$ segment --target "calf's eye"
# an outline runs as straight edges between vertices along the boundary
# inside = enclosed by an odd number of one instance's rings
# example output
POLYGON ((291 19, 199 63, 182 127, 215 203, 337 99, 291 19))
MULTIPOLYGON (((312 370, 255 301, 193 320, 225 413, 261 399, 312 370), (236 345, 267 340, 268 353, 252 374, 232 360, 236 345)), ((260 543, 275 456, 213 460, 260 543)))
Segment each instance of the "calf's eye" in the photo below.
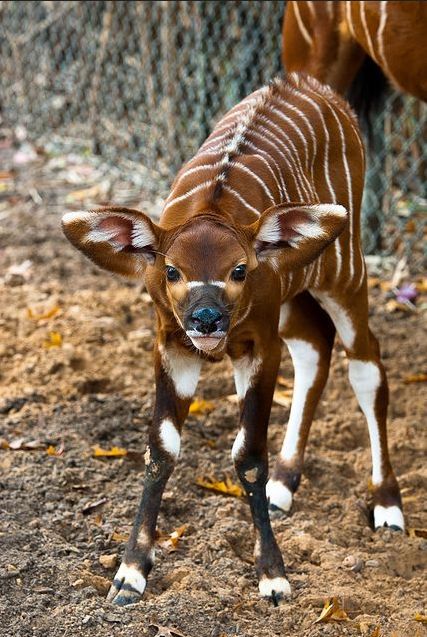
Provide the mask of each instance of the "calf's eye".
POLYGON ((244 281, 246 277, 246 271, 247 269, 245 264, 240 264, 232 271, 231 276, 232 280, 237 281, 244 281))
POLYGON ((180 273, 179 272, 175 267, 171 266, 166 266, 166 277, 169 282, 175 282, 179 281, 180 277, 180 273))

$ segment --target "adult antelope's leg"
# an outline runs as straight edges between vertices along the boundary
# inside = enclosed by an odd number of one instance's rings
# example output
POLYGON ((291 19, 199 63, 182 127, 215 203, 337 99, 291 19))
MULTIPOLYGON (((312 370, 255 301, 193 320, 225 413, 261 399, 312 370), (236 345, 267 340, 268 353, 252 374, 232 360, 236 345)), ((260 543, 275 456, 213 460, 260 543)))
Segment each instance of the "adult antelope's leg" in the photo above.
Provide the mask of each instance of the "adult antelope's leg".
POLYGON ((179 455, 181 427, 188 412, 190 402, 197 385, 200 369, 200 359, 185 352, 181 349, 165 349, 160 345, 155 353, 156 396, 154 414, 149 433, 143 494, 130 537, 125 552, 122 563, 116 574, 107 599, 118 605, 125 605, 137 601, 144 592, 148 575, 154 563, 154 547, 156 524, 163 492, 179 455))
POLYGON ((270 509, 275 510, 290 511, 293 495, 299 485, 308 435, 315 411, 328 377, 331 353, 335 334, 335 328, 330 318, 308 293, 303 293, 284 305, 281 311, 280 336, 284 339, 291 355, 294 367, 294 389, 291 410, 282 447, 271 477, 267 484, 267 493, 270 509))
POLYGON ((264 355, 255 356, 251 355, 233 361, 235 370, 236 389, 240 400, 240 428, 233 446, 232 455, 237 472, 248 496, 256 534, 255 551, 255 565, 259 581, 259 589, 262 596, 271 598, 276 605, 279 598, 290 594, 290 587, 285 575, 283 559, 273 534, 269 517, 266 493, 266 485, 268 473, 267 430, 275 383, 280 362, 281 348, 279 338, 266 346, 264 355))
POLYGON ((381 361, 378 341, 368 327, 368 302, 366 280, 361 289, 354 293, 348 293, 345 298, 323 293, 317 296, 334 321, 336 328, 345 348, 349 362, 349 379, 358 401, 367 421, 371 445, 372 467, 372 479, 375 529, 385 525, 396 530, 404 530, 404 521, 399 487, 390 462, 387 440, 387 428, 388 386, 385 370, 381 361))

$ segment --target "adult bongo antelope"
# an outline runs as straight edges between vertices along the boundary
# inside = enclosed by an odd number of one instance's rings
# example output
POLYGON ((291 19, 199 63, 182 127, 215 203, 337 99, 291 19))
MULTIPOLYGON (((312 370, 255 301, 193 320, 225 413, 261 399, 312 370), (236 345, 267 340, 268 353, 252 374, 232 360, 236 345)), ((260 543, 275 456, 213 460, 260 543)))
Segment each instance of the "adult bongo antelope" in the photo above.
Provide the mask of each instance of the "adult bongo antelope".
POLYGON ((218 361, 227 354, 233 362, 236 388, 240 403, 240 426, 231 452, 235 467, 248 496, 255 529, 255 561, 260 593, 274 601, 291 593, 283 561, 270 524, 268 506, 288 511, 300 479, 305 446, 314 412, 326 382, 336 329, 344 345, 349 361, 349 378, 368 423, 372 452, 372 474, 375 527, 404 528, 399 489, 390 464, 386 436, 387 382, 376 339, 369 330, 366 273, 360 245, 359 219, 364 173, 364 152, 354 115, 342 99, 312 78, 291 74, 286 80, 277 80, 250 95, 223 117, 197 153, 178 173, 158 225, 142 212, 120 207, 110 207, 88 212, 68 212, 62 219, 67 239, 100 266, 123 275, 145 279, 146 287, 155 302, 158 332, 154 355, 156 390, 154 417, 150 427, 143 497, 122 562, 111 587, 109 599, 120 605, 136 601, 145 589, 147 576, 153 565, 156 521, 164 489, 179 454, 181 429, 198 382, 202 361, 218 361), (287 343, 295 368, 294 396, 283 447, 268 484, 267 428, 283 340, 287 343))
POLYGON ((427 102, 427 3, 423 1, 321 1, 288 1, 283 26, 283 63, 288 72, 304 72, 329 85, 343 95, 348 94, 350 101, 362 115, 368 115, 370 106, 385 88, 384 76, 400 91, 406 92, 427 102))

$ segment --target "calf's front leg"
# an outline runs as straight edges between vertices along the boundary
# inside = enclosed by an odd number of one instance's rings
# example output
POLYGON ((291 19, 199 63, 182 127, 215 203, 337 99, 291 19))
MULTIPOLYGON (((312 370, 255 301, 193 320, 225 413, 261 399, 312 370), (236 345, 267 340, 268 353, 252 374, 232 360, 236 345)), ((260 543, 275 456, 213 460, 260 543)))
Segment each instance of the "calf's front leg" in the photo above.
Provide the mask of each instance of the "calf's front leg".
POLYGON ((255 529, 255 566, 259 581, 259 590, 261 595, 271 599, 276 606, 281 598, 290 595, 290 586, 286 576, 282 556, 272 531, 269 515, 266 488, 268 472, 267 431, 274 389, 280 361, 281 347, 279 339, 266 346, 264 355, 255 356, 251 355, 233 361, 235 372, 236 388, 240 403, 240 428, 232 448, 232 457, 239 477, 248 496, 251 511, 255 529))
POLYGON ((200 371, 201 361, 197 356, 191 355, 181 348, 165 348, 160 344, 155 351, 156 396, 154 414, 149 433, 143 494, 130 537, 128 541, 121 565, 116 574, 109 592, 107 599, 115 604, 123 606, 138 601, 145 589, 148 575, 153 566, 156 524, 163 493, 169 478, 173 471, 180 449, 181 428, 187 414, 191 400, 196 388, 200 371))

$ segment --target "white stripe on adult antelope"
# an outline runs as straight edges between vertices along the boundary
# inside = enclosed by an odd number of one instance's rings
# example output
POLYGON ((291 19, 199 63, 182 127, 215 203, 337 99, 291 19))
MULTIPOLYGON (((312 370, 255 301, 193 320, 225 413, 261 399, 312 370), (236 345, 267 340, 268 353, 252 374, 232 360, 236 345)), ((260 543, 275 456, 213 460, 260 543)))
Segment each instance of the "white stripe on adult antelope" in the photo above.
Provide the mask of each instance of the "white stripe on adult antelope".
POLYGON ((117 605, 136 601, 143 592, 153 564, 156 522, 163 492, 179 455, 181 430, 197 385, 201 362, 221 360, 227 354, 234 364, 236 387, 240 402, 240 424, 231 455, 248 497, 255 528, 255 563, 261 595, 277 600, 290 594, 283 561, 270 524, 268 506, 288 511, 300 479, 305 445, 313 415, 327 378, 335 331, 339 333, 348 357, 350 381, 367 419, 372 448, 372 474, 375 526, 404 527, 399 490, 389 461, 386 436, 387 385, 376 339, 369 330, 366 276, 360 244, 359 218, 364 174, 364 153, 355 119, 343 100, 311 78, 292 75, 285 80, 277 80, 246 98, 222 119, 196 155, 180 170, 165 205, 159 225, 140 211, 117 207, 66 214, 63 219, 64 232, 73 244, 105 269, 144 280, 157 310, 157 343, 155 347, 156 402, 149 434, 149 451, 142 500, 121 566, 115 578, 109 596, 117 605), (283 340, 287 343, 295 366, 294 398, 284 445, 268 484, 267 429, 283 340))

